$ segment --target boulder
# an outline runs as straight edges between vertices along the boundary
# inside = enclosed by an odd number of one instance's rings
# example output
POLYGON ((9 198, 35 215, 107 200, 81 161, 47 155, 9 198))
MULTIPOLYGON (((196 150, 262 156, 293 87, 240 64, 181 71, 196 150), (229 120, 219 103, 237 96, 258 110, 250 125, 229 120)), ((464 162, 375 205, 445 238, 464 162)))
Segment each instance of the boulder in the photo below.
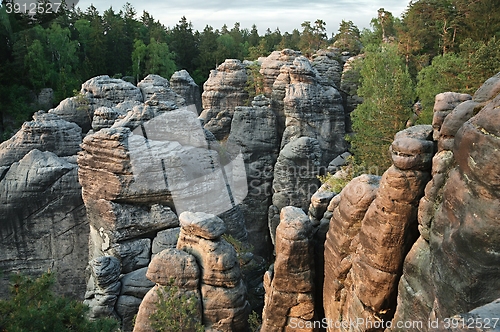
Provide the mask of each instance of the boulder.
POLYGON ((40 111, 33 115, 33 120, 25 122, 17 133, 10 139, 0 144, 0 166, 8 166, 20 160, 29 152, 34 149, 42 151, 49 151, 61 157, 75 155, 80 149, 80 145, 82 138, 82 133, 81 129, 77 124, 66 121, 54 114, 46 113, 40 111))
POLYGON ((197 114, 200 114, 202 110, 201 97, 201 92, 199 87, 194 81, 186 70, 180 70, 182 71, 177 71, 171 76, 170 81, 170 88, 174 91, 179 95, 185 99, 186 105, 194 105, 196 108, 197 114))

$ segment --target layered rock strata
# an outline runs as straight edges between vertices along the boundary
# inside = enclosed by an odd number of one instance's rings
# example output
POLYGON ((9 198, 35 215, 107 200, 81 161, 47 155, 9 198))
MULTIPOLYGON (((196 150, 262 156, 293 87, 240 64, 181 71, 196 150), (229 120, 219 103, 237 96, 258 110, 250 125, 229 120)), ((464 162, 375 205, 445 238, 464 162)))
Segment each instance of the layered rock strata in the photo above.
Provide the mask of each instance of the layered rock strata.
POLYGON ((270 241, 267 223, 267 210, 271 202, 274 167, 278 155, 279 145, 275 114, 270 107, 270 100, 262 95, 258 95, 252 102, 252 107, 236 107, 232 122, 230 134, 226 146, 231 155, 237 156, 241 152, 245 165, 247 177, 248 194, 242 202, 241 207, 246 221, 246 225, 249 235, 249 242, 255 249, 255 253, 263 257, 268 257, 271 250, 269 245, 270 241))
POLYGON ((239 60, 231 59, 227 59, 226 61, 210 72, 210 76, 204 85, 204 90, 202 96, 202 102, 203 110, 200 116, 204 124, 204 128, 213 133, 218 140, 225 140, 229 134, 235 107, 245 105, 249 97, 246 89, 247 75, 245 66, 239 60))
MULTIPOLYGON (((376 178, 365 176, 352 182, 341 192, 338 204, 333 213, 325 246, 325 269, 324 304, 326 318, 340 323, 331 325, 328 330, 335 331, 344 330, 342 322, 356 321, 360 317, 365 323, 382 324, 392 318, 396 305, 397 284, 401 275, 404 258, 417 237, 417 212, 418 202, 430 177, 429 171, 434 145, 431 139, 432 131, 431 126, 416 126, 396 134, 395 139, 391 146, 393 165, 383 175, 377 188, 376 178)), ((370 331, 370 324, 358 324, 353 331, 370 331)))
MULTIPOLYGON (((498 264, 498 238, 494 230, 498 222, 499 209, 498 184, 498 128, 499 86, 499 74, 490 79, 477 91, 472 100, 458 105, 444 117, 438 106, 433 123, 442 123, 438 138, 442 138, 443 131, 447 131, 446 138, 454 137, 452 150, 446 150, 449 144, 442 144, 443 150, 433 158, 433 181, 426 187, 426 194, 419 207, 420 237, 410 252, 405 262, 403 275, 400 282, 398 296, 398 306, 394 321, 415 320, 436 322, 493 302, 498 298, 498 264), (459 126, 457 120, 468 116, 473 108, 477 114, 459 126), (460 127, 455 133, 450 130, 460 127), (446 128, 445 124, 453 124, 446 128)), ((414 327, 404 331, 424 331, 431 330, 428 324, 421 327, 414 327)))
MULTIPOLYGON (((177 303, 177 305, 189 305, 196 308, 194 316, 188 317, 183 317, 180 315, 172 315, 177 319, 189 319, 192 325, 197 322, 201 322, 202 310, 201 294, 199 290, 200 270, 196 262, 195 257, 183 251, 172 248, 165 249, 153 257, 147 270, 146 277, 156 284, 148 291, 141 303, 138 310, 133 331, 138 332, 153 332, 157 330, 152 327, 151 317, 158 309, 161 297, 168 297, 172 296, 176 297, 178 301, 173 300, 169 298, 165 299, 171 303, 177 303), (187 301, 194 301, 194 303, 182 303, 183 297, 187 301)), ((193 328, 186 324, 180 331, 192 331, 193 328)), ((174 312, 179 308, 169 308, 174 312)))
POLYGON ((193 255, 200 266, 201 273, 200 280, 200 285, 203 308, 203 323, 206 329, 217 331, 243 331, 247 329, 250 306, 246 298, 246 287, 241 278, 240 266, 235 249, 225 239, 221 238, 226 229, 224 222, 216 216, 200 213, 185 212, 179 215, 181 227, 177 248, 193 255))
POLYGON ((289 206, 281 209, 281 220, 276 231, 276 260, 264 277, 264 285, 266 292, 261 331, 315 331, 311 328, 302 328, 315 319, 314 300, 314 267, 312 238, 313 234, 312 224, 306 214, 299 208, 289 206))

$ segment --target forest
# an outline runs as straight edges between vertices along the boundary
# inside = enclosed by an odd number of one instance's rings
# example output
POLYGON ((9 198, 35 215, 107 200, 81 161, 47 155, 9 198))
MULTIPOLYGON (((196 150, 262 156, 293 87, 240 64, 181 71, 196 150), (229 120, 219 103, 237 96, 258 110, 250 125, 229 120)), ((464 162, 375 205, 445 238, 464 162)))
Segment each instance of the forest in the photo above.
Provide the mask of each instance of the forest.
MULTIPOLYGON (((288 48, 302 51, 308 57, 321 48, 334 47, 353 55, 364 53, 367 61, 381 52, 389 52, 392 56, 382 56, 385 61, 371 62, 376 66, 396 66, 406 78, 399 83, 406 86, 391 93, 403 93, 409 105, 420 99, 425 113, 419 121, 428 123, 435 93, 445 91, 473 93, 485 79, 500 71, 500 7, 495 0, 427 0, 411 1, 402 17, 398 18, 382 8, 375 13, 369 29, 360 30, 347 18, 341 22, 337 33, 329 37, 326 32, 326 21, 319 19, 313 22, 306 21, 291 32, 267 29, 264 35, 259 35, 257 26, 253 25, 251 29, 242 28, 238 22, 218 28, 207 26, 201 31, 194 30, 191 22, 184 15, 174 26, 165 26, 146 11, 140 13, 128 2, 118 11, 111 7, 102 13, 92 6, 86 9, 61 7, 55 12, 38 12, 32 15, 14 11, 12 0, 3 0, 0 11, 0 141, 7 139, 39 108, 36 97, 43 88, 52 88, 54 92, 54 104, 76 93, 83 81, 98 75, 107 75, 136 82, 152 72, 168 78, 175 70, 186 69, 201 87, 211 71, 227 58, 255 60, 273 51, 288 48)), ((360 80, 365 99, 378 90, 377 86, 383 85, 384 76, 370 77, 369 73, 377 72, 377 68, 361 70, 360 80), (369 84, 375 84, 370 93, 369 84)), ((38 0, 41 6, 47 6, 48 0, 38 0)))

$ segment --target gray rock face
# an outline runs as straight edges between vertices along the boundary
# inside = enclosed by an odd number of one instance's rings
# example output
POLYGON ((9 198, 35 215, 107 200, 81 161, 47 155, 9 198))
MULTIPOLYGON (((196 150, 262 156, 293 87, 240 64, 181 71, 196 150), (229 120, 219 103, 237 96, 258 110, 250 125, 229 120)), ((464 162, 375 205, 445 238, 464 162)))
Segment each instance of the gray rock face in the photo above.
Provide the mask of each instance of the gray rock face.
POLYGON ((75 123, 81 127, 83 133, 87 133, 91 129, 91 125, 93 114, 92 110, 88 106, 85 99, 80 98, 76 97, 71 97, 65 99, 60 102, 58 106, 53 109, 49 109, 48 113, 56 114, 61 118, 66 121, 75 123))
POLYGON ((313 55, 311 63, 313 67, 317 70, 323 80, 324 84, 332 86, 336 88, 340 87, 343 69, 342 65, 339 61, 341 57, 336 53, 329 50, 320 50, 315 54, 313 55))
POLYGON ((8 166, 20 160, 29 152, 34 149, 42 151, 50 151, 61 157, 74 155, 80 150, 81 136, 81 128, 74 123, 68 122, 54 114, 38 112, 33 115, 33 120, 24 123, 21 129, 10 139, 0 144, 0 166, 8 166))
POLYGON ((101 76, 98 76, 91 79, 82 84, 81 93, 88 101, 92 111, 103 106, 108 107, 112 107, 124 101, 136 101, 143 102, 143 96, 139 88, 128 82, 118 79, 111 78, 105 74, 101 76))
POLYGON ((81 189, 77 177, 77 165, 48 151, 44 152, 33 149, 18 162, 13 163, 0 180, 0 269, 3 273, 0 290, 0 297, 6 297, 8 276, 12 272, 21 272, 28 275, 37 276, 49 269, 57 273, 56 292, 72 297, 82 298, 85 287, 85 278, 84 274, 88 253, 88 224, 81 195, 81 189))
POLYGON ((277 159, 279 147, 276 118, 275 114, 270 107, 270 100, 259 94, 252 102, 252 107, 236 107, 232 122, 230 134, 226 146, 231 155, 243 154, 247 176, 248 194, 241 204, 249 236, 249 242, 255 249, 255 253, 263 257, 267 257, 271 251, 269 245, 269 233, 267 225, 267 211, 271 201, 272 194, 271 190, 275 163, 277 159))
POLYGON ((318 74, 313 68, 308 60, 304 57, 299 57, 294 60, 293 65, 288 68, 288 72, 290 77, 290 84, 287 86, 284 101, 284 113, 286 117, 286 125, 281 144, 282 147, 292 140, 305 136, 317 139, 323 152, 322 160, 322 164, 326 165, 336 156, 345 151, 346 147, 344 140, 345 130, 345 119, 344 110, 342 104, 342 99, 338 91, 333 87, 320 84, 318 74))
POLYGON ((146 105, 153 106, 161 109, 172 110, 185 105, 185 99, 170 88, 170 84, 168 80, 158 75, 150 74, 141 81, 137 85, 141 92, 146 105))
POLYGON ((89 282, 93 287, 85 295, 85 302, 90 308, 89 314, 91 318, 106 317, 116 316, 115 305, 121 288, 121 284, 119 280, 120 274, 120 261, 114 257, 108 256, 101 256, 90 261, 89 263, 91 274, 89 282))
POLYGON ((318 178, 321 162, 322 154, 319 142, 316 139, 308 137, 301 137, 290 142, 281 150, 275 167, 273 185, 274 194, 272 200, 273 204, 269 210, 269 226, 272 240, 274 244, 274 238, 275 230, 279 222, 278 216, 281 209, 286 206, 295 206, 307 211, 311 197, 319 188, 320 184, 318 178))
POLYGON ((238 60, 232 59, 228 59, 216 69, 211 71, 209 78, 205 83, 202 98, 203 111, 200 116, 204 123, 204 128, 213 133, 218 140, 226 139, 230 131, 230 127, 235 107, 244 105, 248 99, 248 94, 245 89, 247 80, 246 67, 238 60))
POLYGON ((180 227, 175 227, 158 232, 156 237, 153 239, 152 246, 152 253, 153 255, 158 253, 165 249, 172 248, 176 248, 177 242, 180 232, 180 227))
POLYGON ((180 70, 182 71, 177 71, 171 76, 170 81, 170 88, 185 99, 186 105, 195 105, 197 113, 200 114, 202 110, 201 96, 201 92, 199 87, 194 81, 186 70, 180 70))

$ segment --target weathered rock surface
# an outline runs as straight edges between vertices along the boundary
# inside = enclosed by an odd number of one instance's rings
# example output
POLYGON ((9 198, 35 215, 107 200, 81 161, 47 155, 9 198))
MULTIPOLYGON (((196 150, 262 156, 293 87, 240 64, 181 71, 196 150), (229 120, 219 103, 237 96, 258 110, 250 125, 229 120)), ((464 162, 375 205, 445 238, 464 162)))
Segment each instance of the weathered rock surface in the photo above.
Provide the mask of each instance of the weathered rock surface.
POLYGON ((98 76, 91 79, 82 84, 81 93, 88 101, 90 109, 93 117, 93 111, 101 106, 112 107, 126 100, 143 102, 144 100, 139 88, 128 82, 118 79, 111 78, 105 74, 101 76, 98 76))
POLYGON ((246 67, 238 60, 232 59, 228 59, 216 69, 211 71, 210 75, 204 86, 204 90, 202 94, 202 101, 203 111, 200 116, 204 123, 204 128, 213 133, 218 140, 222 140, 226 139, 229 133, 235 107, 245 105, 248 99, 248 94, 245 89, 247 80, 246 67))
POLYGON ((255 247, 255 253, 264 257, 268 257, 271 251, 270 246, 269 232, 267 224, 267 216, 268 208, 271 203, 272 191, 271 189, 275 164, 278 156, 279 144, 275 114, 270 107, 270 100, 260 94, 252 102, 252 107, 236 107, 232 122, 230 134, 226 146, 231 155, 242 154, 245 163, 248 194, 240 205, 244 215, 249 236, 249 243, 255 247))
POLYGON ((281 150, 276 164, 274 170, 273 188, 274 192, 272 200, 273 204, 269 210, 269 225, 272 239, 274 243, 274 234, 279 221, 278 217, 282 208, 286 206, 295 206, 307 211, 311 196, 316 192, 319 187, 319 181, 317 177, 321 163, 322 153, 318 140, 304 136, 292 141, 281 150))
POLYGON ((54 114, 38 112, 33 115, 33 120, 25 122, 17 133, 10 139, 0 144, 0 166, 8 166, 20 160, 29 152, 34 149, 42 151, 49 151, 61 157, 74 155, 80 150, 81 136, 81 128, 74 123, 68 122, 54 114))
MULTIPOLYGON (((392 157, 394 165, 387 170, 380 180, 379 189, 375 190, 377 179, 372 177, 358 178, 359 182, 349 185, 341 192, 339 202, 333 213, 325 246, 325 269, 324 300, 325 314, 327 318, 346 322, 354 321, 361 316, 365 321, 383 322, 392 318, 396 305, 397 284, 401 275, 404 258, 417 238, 417 206, 429 178, 430 161, 433 153, 433 144, 430 140, 432 131, 431 126, 416 126, 397 133, 392 146, 392 157)), ((370 331, 368 324, 359 324, 354 327, 354 331, 370 331)), ((347 330, 335 326, 328 327, 330 331, 347 330)))
POLYGON ((0 178, 0 268, 3 272, 0 290, 0 297, 6 297, 8 289, 7 284, 10 272, 21 272, 28 275, 37 276, 49 269, 57 273, 56 291, 67 296, 82 298, 85 287, 85 268, 88 255, 88 224, 81 195, 81 188, 77 178, 77 166, 72 158, 59 157, 51 152, 33 149, 19 161, 12 164, 0 178))
POLYGON ((89 263, 91 274, 88 287, 89 291, 85 295, 85 304, 89 305, 90 309, 89 316, 92 318, 118 316, 115 310, 115 306, 119 293, 120 295, 121 284, 119 280, 120 274, 120 262, 117 258, 109 256, 100 256, 90 261, 89 263))
MULTIPOLYGON (((148 291, 140 305, 133 331, 138 332, 155 331, 151 325, 150 315, 156 312, 160 298, 159 293, 163 293, 163 296, 175 296, 180 299, 182 295, 196 301, 198 317, 192 317, 200 322, 202 315, 201 299, 198 287, 200 274, 200 270, 193 256, 183 251, 175 249, 166 249, 153 257, 146 276, 157 284, 148 291)), ((192 331, 188 327, 180 331, 192 331)))
MULTIPOLYGON (((305 321, 311 321, 315 318, 314 303, 314 267, 312 237, 312 225, 305 213, 299 208, 289 206, 281 209, 281 220, 276 231, 276 259, 273 267, 264 275, 264 286, 266 291, 262 325, 261 331, 279 331, 288 330, 287 324, 300 322, 305 325, 305 321)), ((313 331, 313 328, 296 328, 295 331, 313 331)))
POLYGON ((447 116, 457 106, 463 102, 472 99, 471 95, 452 92, 446 92, 438 94, 435 98, 434 113, 432 125, 434 129, 433 137, 436 141, 439 139, 441 126, 444 120, 447 116))
POLYGON ((184 212, 178 217, 184 221, 189 219, 189 223, 181 222, 181 231, 176 249, 185 251, 193 255, 200 266, 201 274, 201 287, 203 306, 203 323, 206 329, 211 329, 223 331, 246 331, 248 322, 247 322, 250 306, 246 298, 246 287, 242 281, 240 267, 235 249, 227 241, 220 237, 221 232, 206 232, 208 228, 219 229, 223 222, 215 216, 206 215, 205 221, 200 214, 195 218, 188 212, 184 212), (206 237, 206 233, 210 233, 209 240, 198 235, 202 235, 206 237), (214 227, 207 227, 211 222, 214 227), (217 238, 214 234, 220 234, 217 238))
POLYGON ((170 81, 170 88, 185 99, 186 105, 195 105, 197 113, 200 114, 202 110, 201 96, 201 92, 199 87, 194 81, 186 70, 180 70, 182 71, 177 71, 171 76, 170 81))
POLYGON ((341 312, 345 311, 344 304, 349 288, 348 274, 356 257, 356 250, 359 243, 359 235, 364 215, 375 198, 378 190, 380 178, 376 176, 363 175, 352 180, 332 202, 328 209, 334 211, 331 220, 325 243, 325 277, 323 295, 325 317, 337 320, 341 312))
POLYGON ((343 69, 340 61, 340 56, 336 53, 329 50, 319 50, 318 52, 312 55, 312 59, 311 63, 313 67, 317 70, 323 80, 323 83, 338 88, 340 87, 343 69))
POLYGON ((312 68, 310 61, 304 57, 299 57, 294 60, 292 65, 288 67, 289 83, 286 87, 284 101, 284 113, 286 117, 286 125, 281 144, 282 148, 291 141, 304 136, 310 137, 318 140, 321 149, 323 153, 322 164, 327 164, 335 157, 346 150, 344 138, 345 132, 345 118, 341 95, 334 87, 322 84, 318 72, 312 68))
MULTIPOLYGON (((404 272, 399 285, 397 310, 394 319, 399 321, 419 319, 423 321, 440 321, 474 309, 494 301, 499 297, 498 260, 498 233, 493 230, 498 223, 498 214, 500 210, 498 191, 498 137, 500 125, 498 121, 498 108, 499 102, 497 79, 493 78, 485 83, 475 94, 473 99, 458 105, 444 117, 437 99, 434 123, 442 123, 437 139, 451 138, 451 144, 441 145, 442 150, 433 158, 433 179, 427 186, 418 210, 420 237, 405 260, 404 272), (469 119, 471 113, 476 115, 469 119)), ((423 328, 405 329, 405 331, 417 331, 446 330, 444 326, 432 328, 424 324, 423 328)), ((474 314, 463 314, 463 317, 473 317, 474 314)), ((393 331, 404 331, 394 327, 393 331)))
POLYGON ((87 133, 91 129, 91 125, 93 116, 92 110, 89 108, 84 99, 76 97, 72 97, 64 99, 60 102, 58 106, 53 109, 49 109, 48 113, 55 114, 64 120, 69 122, 73 122, 80 126, 83 133, 87 133))
POLYGON ((265 96, 271 96, 273 89, 273 85, 277 78, 280 73, 280 69, 285 65, 290 65, 296 57, 300 56, 302 54, 300 52, 289 49, 285 49, 281 51, 274 51, 267 57, 262 61, 260 72, 264 76, 263 83, 263 87, 265 96))

